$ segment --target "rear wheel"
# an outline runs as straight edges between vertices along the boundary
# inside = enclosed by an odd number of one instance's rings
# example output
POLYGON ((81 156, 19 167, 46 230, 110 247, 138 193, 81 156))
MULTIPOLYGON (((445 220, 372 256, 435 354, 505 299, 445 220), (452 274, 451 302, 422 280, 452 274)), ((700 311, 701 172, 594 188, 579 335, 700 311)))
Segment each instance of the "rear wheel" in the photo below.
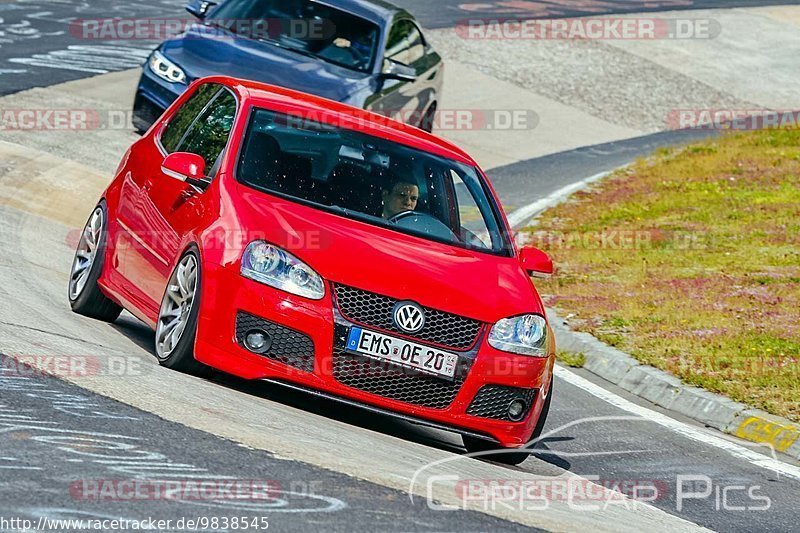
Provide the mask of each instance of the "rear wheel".
MULTIPOLYGON (((500 453, 488 453, 480 455, 479 457, 510 465, 519 465, 527 459, 531 451, 511 451, 507 448, 499 448, 492 442, 465 435, 463 435, 462 440, 467 452, 472 453, 496 451, 500 453)), ((529 443, 535 440, 541 435, 549 412, 553 391, 553 378, 551 377, 550 386, 541 413, 529 442, 523 449, 531 450, 534 446, 529 443)))
POLYGON ((98 284, 98 280, 102 271, 105 259, 107 243, 107 212, 104 204, 102 203, 94 209, 82 233, 78 244, 71 268, 68 289, 68 295, 71 307, 74 312, 93 318, 109 322, 116 320, 123 309, 103 294, 98 284))
POLYGON ((197 374, 206 374, 210 368, 194 359, 194 348, 200 302, 200 267, 198 255, 194 250, 190 250, 181 259, 171 275, 162 300, 157 323, 155 340, 157 357, 161 365, 175 370, 197 374))

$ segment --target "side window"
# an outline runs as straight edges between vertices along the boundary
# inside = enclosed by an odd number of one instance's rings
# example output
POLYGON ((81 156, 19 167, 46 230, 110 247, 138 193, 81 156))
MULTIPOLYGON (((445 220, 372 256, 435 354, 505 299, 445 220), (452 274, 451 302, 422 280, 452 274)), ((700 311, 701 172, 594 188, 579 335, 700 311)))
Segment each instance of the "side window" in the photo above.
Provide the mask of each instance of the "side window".
POLYGON ((410 65, 409 51, 410 43, 409 38, 414 27, 409 21, 403 20, 394 24, 389 35, 386 47, 385 58, 406 65, 410 65))
POLYGON ((194 95, 190 97, 174 115, 161 135, 161 143, 167 153, 172 153, 178 150, 178 145, 183 138, 187 130, 209 102, 219 90, 221 86, 216 84, 204 84, 198 88, 194 95))
POLYGON ((206 175, 212 177, 215 172, 217 161, 224 151, 233 123, 236 110, 236 99, 228 90, 222 90, 194 124, 179 147, 181 151, 190 152, 202 156, 206 163, 206 175))
POLYGON ((407 22, 408 26, 410 26, 410 31, 408 35, 408 42, 409 46, 408 51, 408 65, 412 65, 424 57, 425 53, 425 49, 424 40, 420 31, 412 22, 407 22))
POLYGON ((459 218, 461 227, 459 231, 461 239, 468 244, 481 248, 491 249, 492 245, 489 230, 479 207, 467 186, 455 170, 450 171, 456 198, 459 218))

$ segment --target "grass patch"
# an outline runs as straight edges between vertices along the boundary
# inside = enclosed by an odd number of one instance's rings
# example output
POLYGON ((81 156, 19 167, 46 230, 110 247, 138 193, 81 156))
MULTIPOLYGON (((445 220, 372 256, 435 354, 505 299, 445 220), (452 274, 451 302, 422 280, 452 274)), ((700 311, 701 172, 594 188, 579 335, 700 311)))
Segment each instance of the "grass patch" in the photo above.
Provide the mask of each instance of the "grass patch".
POLYGON ((585 363, 585 356, 583 353, 561 352, 560 350, 556 355, 557 360, 567 366, 575 368, 582 368, 585 363))
POLYGON ((691 383, 800 422, 800 130, 769 130, 729 135, 686 147, 660 151, 543 214, 529 231, 531 244, 550 253, 559 269, 556 277, 536 284, 547 304, 575 316, 570 323, 631 354, 643 362, 668 371, 691 383))

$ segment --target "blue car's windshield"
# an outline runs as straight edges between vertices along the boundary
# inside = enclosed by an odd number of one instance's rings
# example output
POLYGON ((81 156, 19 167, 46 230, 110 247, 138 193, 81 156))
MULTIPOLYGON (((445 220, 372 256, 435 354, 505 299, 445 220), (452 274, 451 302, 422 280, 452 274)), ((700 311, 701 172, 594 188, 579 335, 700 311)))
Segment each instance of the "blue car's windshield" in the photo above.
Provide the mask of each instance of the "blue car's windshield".
POLYGON ((369 71, 372 67, 377 48, 379 29, 374 23, 334 8, 308 0, 228 0, 212 12, 206 20, 211 24, 222 26, 239 35, 264 41, 344 67, 360 71, 369 71))
POLYGON ((348 129, 320 123, 309 117, 291 116, 257 108, 252 114, 240 155, 236 173, 238 180, 246 185, 376 225, 467 248, 505 254, 510 248, 501 222, 475 168, 442 157, 348 129))

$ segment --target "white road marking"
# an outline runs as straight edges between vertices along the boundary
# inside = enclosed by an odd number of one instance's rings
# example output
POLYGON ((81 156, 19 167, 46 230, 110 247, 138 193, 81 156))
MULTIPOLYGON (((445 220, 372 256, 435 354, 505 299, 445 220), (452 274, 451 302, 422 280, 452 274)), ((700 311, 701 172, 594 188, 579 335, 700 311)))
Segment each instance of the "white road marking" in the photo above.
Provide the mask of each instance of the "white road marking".
POLYGON ((681 422, 663 414, 631 402, 587 380, 560 366, 555 366, 555 373, 557 377, 620 409, 640 416, 651 422, 655 423, 689 439, 724 450, 736 458, 744 460, 754 465, 795 479, 800 481, 800 467, 783 462, 775 458, 765 456, 734 442, 681 422))
POLYGON ((561 188, 555 191, 546 197, 514 211, 508 215, 508 220, 513 228, 524 223, 545 210, 564 201, 568 197, 575 192, 582 189, 588 185, 605 177, 614 171, 606 171, 594 175, 561 188))
POLYGON ((71 45, 67 49, 48 52, 44 54, 37 54, 24 58, 8 58, 10 63, 49 68, 71 70, 90 73, 100 74, 137 67, 141 66, 150 53, 151 46, 143 43, 141 47, 101 45, 71 45))

